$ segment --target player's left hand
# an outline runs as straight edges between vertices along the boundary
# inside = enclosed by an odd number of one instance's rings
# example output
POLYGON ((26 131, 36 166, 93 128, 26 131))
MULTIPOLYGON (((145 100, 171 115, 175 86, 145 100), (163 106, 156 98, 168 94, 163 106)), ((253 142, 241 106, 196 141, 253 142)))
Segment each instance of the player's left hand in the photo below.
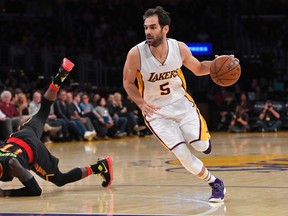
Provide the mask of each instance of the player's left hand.
MULTIPOLYGON (((228 56, 232 56, 230 57, 237 59, 238 63, 239 62, 241 61, 233 55, 235 54, 231 54, 228 56)), ((216 53, 215 58, 216 58, 220 56, 221 55, 217 55, 216 53)))

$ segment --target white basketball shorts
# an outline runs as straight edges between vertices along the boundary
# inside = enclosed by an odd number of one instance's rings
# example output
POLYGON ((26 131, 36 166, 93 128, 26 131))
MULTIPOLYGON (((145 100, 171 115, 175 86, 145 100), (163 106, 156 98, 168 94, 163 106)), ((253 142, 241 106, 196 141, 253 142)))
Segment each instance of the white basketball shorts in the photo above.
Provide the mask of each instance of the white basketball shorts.
POLYGON ((162 107, 158 110, 150 117, 145 116, 145 122, 152 132, 159 140, 163 146, 171 151, 175 147, 183 143, 190 144, 198 150, 206 150, 209 144, 210 135, 207 126, 206 122, 200 113, 200 112, 194 102, 186 97, 184 97, 179 100, 171 104, 162 107), (198 147, 200 143, 204 143, 203 149, 198 147))

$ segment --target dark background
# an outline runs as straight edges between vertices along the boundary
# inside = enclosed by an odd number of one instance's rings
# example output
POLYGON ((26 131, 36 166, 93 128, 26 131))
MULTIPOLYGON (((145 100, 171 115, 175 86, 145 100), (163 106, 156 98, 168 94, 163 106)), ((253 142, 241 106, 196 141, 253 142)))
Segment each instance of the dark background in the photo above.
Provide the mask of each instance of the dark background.
MULTIPOLYGON (((237 92, 241 90, 250 91, 252 80, 264 83, 261 87, 265 90, 270 87, 285 86, 273 94, 286 99, 287 79, 287 61, 288 57, 287 46, 287 27, 288 1, 284 0, 154 0, 57 0, 0 0, 0 82, 1 88, 19 88, 27 92, 43 87, 43 83, 54 75, 63 57, 67 57, 76 63, 75 70, 69 80, 69 85, 82 90, 100 92, 111 92, 117 90, 122 90, 122 71, 127 52, 131 47, 144 40, 144 33, 142 15, 150 7, 160 5, 170 12, 172 23, 168 36, 186 42, 198 42, 205 41, 213 43, 213 56, 196 56, 200 60, 212 60, 215 54, 233 54, 241 60, 242 75, 237 84, 227 89, 237 92)), ((186 73, 185 67, 184 70, 189 90, 198 102, 207 101, 207 92, 219 88, 212 83, 209 77, 196 77, 191 73, 186 73)))

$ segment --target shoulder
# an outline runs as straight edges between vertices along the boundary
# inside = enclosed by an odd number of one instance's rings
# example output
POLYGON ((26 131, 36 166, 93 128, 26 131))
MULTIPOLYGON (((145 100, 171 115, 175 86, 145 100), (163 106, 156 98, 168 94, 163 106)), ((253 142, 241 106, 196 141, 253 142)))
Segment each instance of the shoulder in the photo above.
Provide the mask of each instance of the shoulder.
POLYGON ((180 41, 176 41, 177 44, 179 48, 180 54, 183 60, 184 60, 191 57, 192 56, 193 56, 189 48, 184 42, 180 41))
POLYGON ((129 51, 128 53, 128 57, 133 58, 137 57, 137 55, 138 57, 140 53, 139 49, 141 49, 141 46, 135 45, 137 46, 132 47, 129 51))
POLYGON ((177 41, 177 43, 179 47, 180 50, 189 50, 188 46, 183 42, 181 41, 177 41))
POLYGON ((130 67, 138 67, 138 65, 140 61, 140 50, 141 48, 137 45, 133 47, 129 50, 129 51, 127 55, 126 61, 125 63, 126 67, 128 65, 130 67))
POLYGON ((139 55, 141 51, 146 49, 148 48, 148 44, 145 42, 147 41, 143 41, 139 43, 138 44, 131 48, 128 54, 128 55, 133 56, 139 56, 139 55))
POLYGON ((143 41, 139 43, 133 47, 134 49, 134 47, 139 48, 143 47, 148 46, 146 42, 147 41, 143 41))

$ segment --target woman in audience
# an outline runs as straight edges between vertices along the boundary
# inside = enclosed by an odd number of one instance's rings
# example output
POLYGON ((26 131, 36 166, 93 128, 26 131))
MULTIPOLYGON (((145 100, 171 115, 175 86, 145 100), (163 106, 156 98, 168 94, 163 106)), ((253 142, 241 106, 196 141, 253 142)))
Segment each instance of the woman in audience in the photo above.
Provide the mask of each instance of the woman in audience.
POLYGON ((117 132, 117 128, 115 124, 114 123, 113 119, 109 113, 109 111, 107 107, 106 100, 104 97, 101 97, 96 106, 95 109, 101 116, 104 119, 104 123, 106 131, 106 135, 110 135, 110 136, 114 137, 117 132))

